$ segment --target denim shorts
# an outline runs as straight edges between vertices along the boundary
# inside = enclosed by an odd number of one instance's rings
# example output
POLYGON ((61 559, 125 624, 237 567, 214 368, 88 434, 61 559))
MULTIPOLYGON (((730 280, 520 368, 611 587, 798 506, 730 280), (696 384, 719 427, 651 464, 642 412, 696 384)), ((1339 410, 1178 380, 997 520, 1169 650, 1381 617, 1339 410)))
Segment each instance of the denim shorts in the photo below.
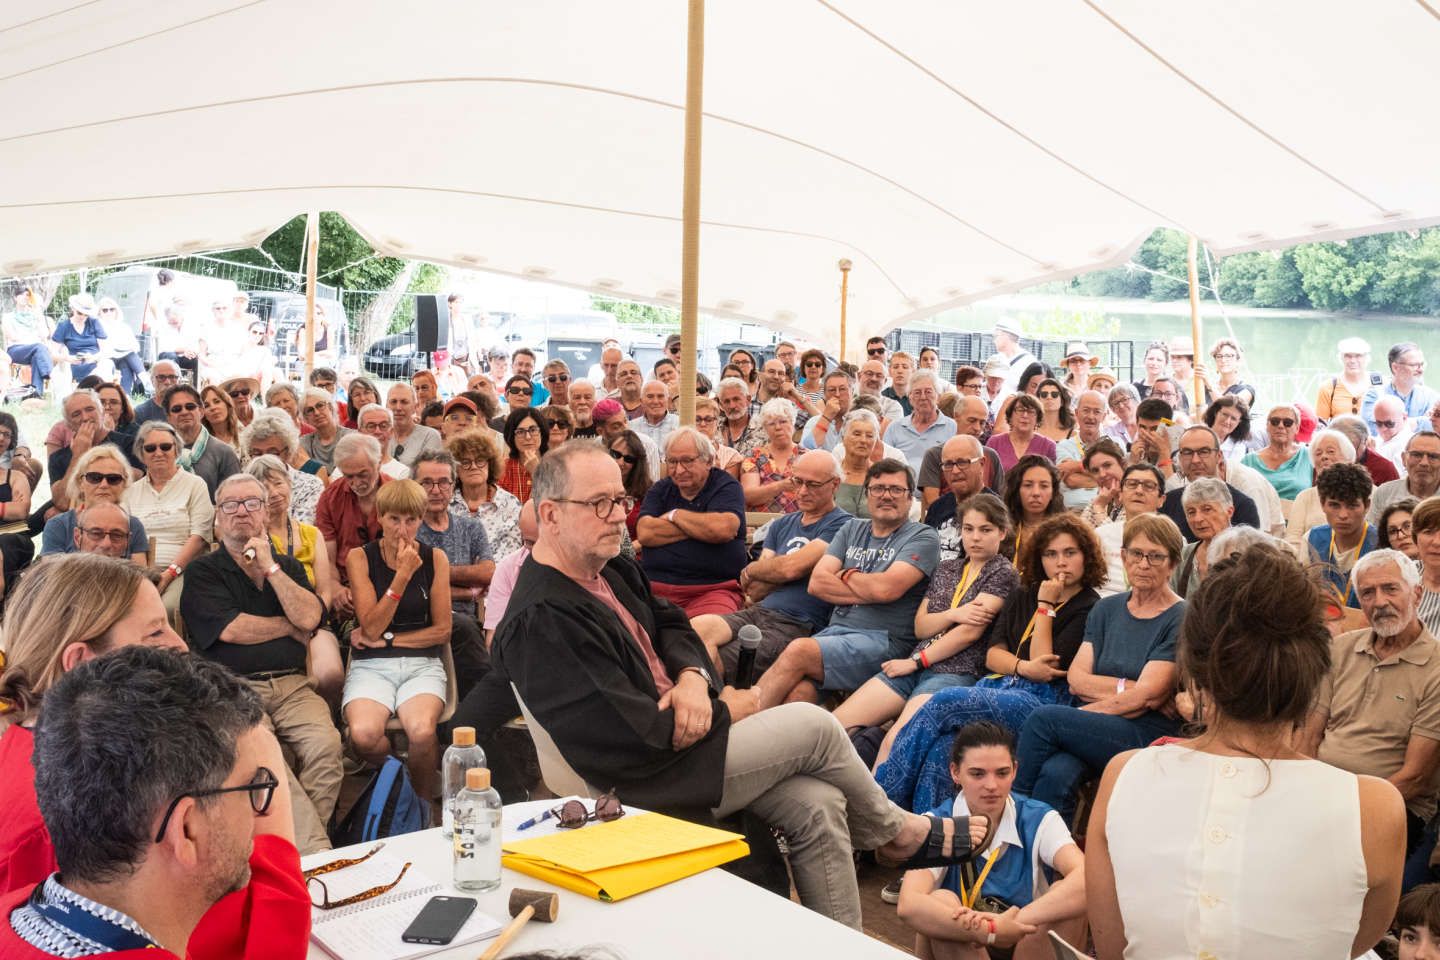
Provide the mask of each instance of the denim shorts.
POLYGON ((823 673, 820 689, 851 691, 856 690, 879 671, 881 663, 894 656, 894 649, 887 631, 863 629, 841 626, 829 626, 813 635, 821 651, 823 673))
POLYGON ((932 696, 942 690, 953 687, 966 687, 974 685, 978 680, 974 675, 939 672, 927 669, 923 669, 902 677, 890 677, 879 671, 875 676, 892 690, 906 700, 916 696, 932 696))
POLYGON ((447 699, 448 685, 443 663, 440 657, 396 657, 352 660, 345 681, 341 707, 356 699, 367 699, 379 703, 394 712, 403 703, 417 695, 428 694, 438 697, 443 702, 447 699))

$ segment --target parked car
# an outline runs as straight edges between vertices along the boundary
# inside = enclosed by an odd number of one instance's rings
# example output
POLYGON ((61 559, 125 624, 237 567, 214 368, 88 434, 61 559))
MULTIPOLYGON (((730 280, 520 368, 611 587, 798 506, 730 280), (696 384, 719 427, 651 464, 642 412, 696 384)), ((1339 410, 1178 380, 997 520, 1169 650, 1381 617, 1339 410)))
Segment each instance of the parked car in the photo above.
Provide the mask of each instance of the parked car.
POLYGON ((416 332, 412 326, 409 330, 379 338, 371 343, 362 357, 362 366, 367 373, 383 379, 409 379, 417 371, 427 367, 427 357, 416 349, 416 332))

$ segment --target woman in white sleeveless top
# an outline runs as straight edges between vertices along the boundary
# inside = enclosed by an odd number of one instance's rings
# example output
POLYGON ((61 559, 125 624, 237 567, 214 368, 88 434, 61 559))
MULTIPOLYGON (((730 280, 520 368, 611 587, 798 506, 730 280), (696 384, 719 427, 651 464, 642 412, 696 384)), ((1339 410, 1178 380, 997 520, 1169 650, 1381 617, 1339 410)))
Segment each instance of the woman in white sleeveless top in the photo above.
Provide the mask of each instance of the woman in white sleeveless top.
POLYGON ((1217 562, 1190 601, 1180 640, 1179 665, 1208 729, 1197 739, 1121 754, 1108 764, 1090 821, 1086 853, 1088 911, 1099 960, 1250 960, 1346 960, 1364 953, 1383 936, 1398 901, 1405 843, 1405 810, 1399 792, 1385 780, 1350 774, 1296 753, 1291 744, 1330 668, 1330 639, 1323 623, 1320 591, 1288 552, 1257 544, 1237 557, 1217 562))

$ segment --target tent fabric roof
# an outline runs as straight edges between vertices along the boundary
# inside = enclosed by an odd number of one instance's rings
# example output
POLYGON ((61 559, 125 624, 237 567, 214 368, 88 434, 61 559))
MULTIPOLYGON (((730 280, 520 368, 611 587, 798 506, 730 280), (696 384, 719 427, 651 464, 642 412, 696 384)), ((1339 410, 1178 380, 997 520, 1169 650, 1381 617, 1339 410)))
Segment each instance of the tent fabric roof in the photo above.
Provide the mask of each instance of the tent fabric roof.
MULTIPOLYGON (((1182 5, 1131 0, 1024 0, 994 5, 937 0, 726 0, 707 5, 700 308, 836 346, 840 258, 851 258, 850 341, 983 297, 1122 261, 1158 225, 1191 231, 1219 254, 1440 223, 1439 151, 1440 14, 1432 0, 1238 0, 1182 5)), ((685 6, 677 0, 631 0, 627 3, 281 0, 17 0, 0 12, 0 275, 251 245, 305 209, 339 210, 382 252, 501 272, 642 300, 678 304, 685 6)))

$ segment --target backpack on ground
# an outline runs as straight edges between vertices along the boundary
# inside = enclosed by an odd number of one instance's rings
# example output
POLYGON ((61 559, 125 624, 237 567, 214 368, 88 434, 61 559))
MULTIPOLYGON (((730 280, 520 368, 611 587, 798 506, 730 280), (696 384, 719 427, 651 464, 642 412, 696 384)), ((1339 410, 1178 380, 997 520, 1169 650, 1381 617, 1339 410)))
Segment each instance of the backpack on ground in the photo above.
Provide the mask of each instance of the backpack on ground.
POLYGON ((337 847, 372 841, 386 837, 424 830, 430 826, 430 806, 414 789, 405 764, 392 756, 376 771, 344 818, 332 823, 329 831, 331 842, 337 847))

